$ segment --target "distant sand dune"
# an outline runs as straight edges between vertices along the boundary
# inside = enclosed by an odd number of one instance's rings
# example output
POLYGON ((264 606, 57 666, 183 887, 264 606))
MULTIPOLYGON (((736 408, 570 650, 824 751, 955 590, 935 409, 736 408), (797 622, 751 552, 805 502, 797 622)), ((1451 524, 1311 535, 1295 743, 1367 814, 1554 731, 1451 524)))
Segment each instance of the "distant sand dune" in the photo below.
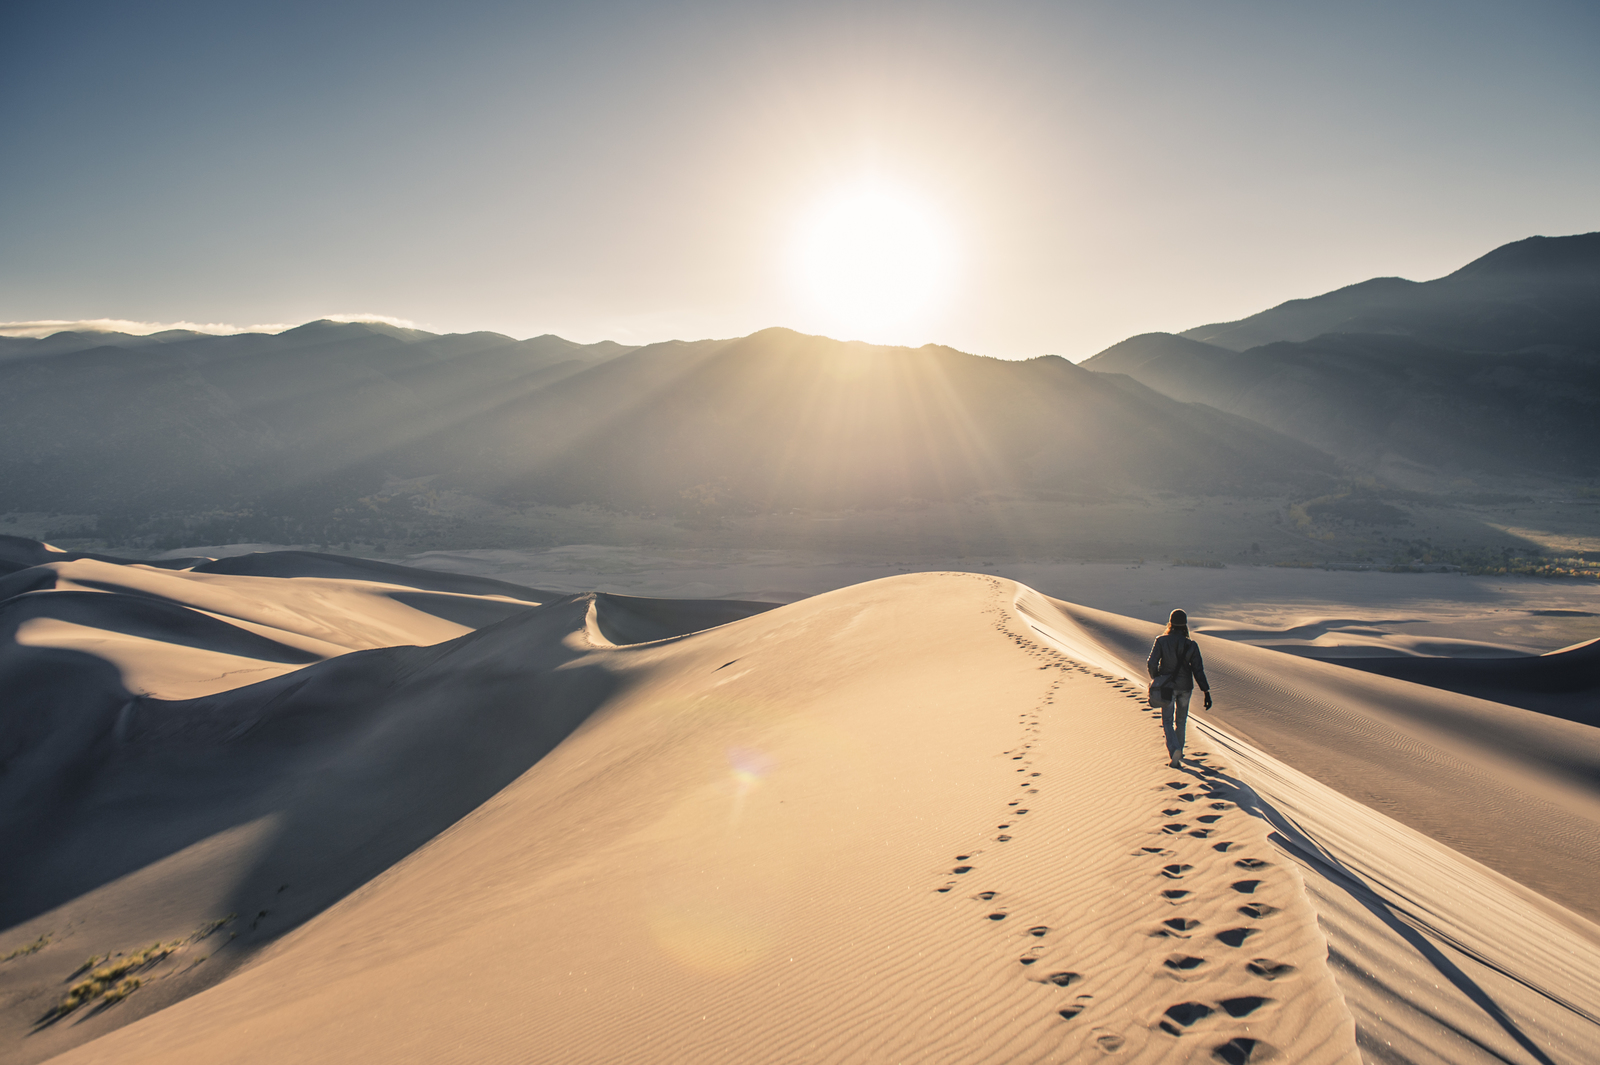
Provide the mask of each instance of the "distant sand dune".
MULTIPOLYGON (((134 698, 98 672, 100 711, 73 717, 51 698, 50 655, 95 655, 9 641, 0 652, 0 685, 32 684, 28 718, 6 721, 7 787, 32 815, 9 823, 2 844, 25 859, 4 883, 2 948, 40 946, 0 964, 0 1060, 15 1062, 546 1061, 550 1062, 1575 1061, 1600 1038, 1600 929, 1577 911, 1597 870, 1594 797, 1554 752, 1585 758, 1581 725, 1216 639, 1205 644, 1222 702, 1191 739, 1191 764, 1171 771, 1137 677, 1148 626, 1055 601, 995 576, 945 573, 890 577, 782 606, 583 595, 520 604, 500 621, 441 641, 350 650, 258 683, 182 700, 134 698), (36 1026, 86 955, 134 951, 154 942, 175 944, 125 1000, 36 1026), (1446 743, 1446 721, 1473 730, 1446 743)), ((404 572, 353 578, 259 556, 232 573, 176 574, 219 596, 251 580, 252 623, 300 633, 370 603, 382 626, 450 624, 401 597, 473 593, 404 585, 404 572)))

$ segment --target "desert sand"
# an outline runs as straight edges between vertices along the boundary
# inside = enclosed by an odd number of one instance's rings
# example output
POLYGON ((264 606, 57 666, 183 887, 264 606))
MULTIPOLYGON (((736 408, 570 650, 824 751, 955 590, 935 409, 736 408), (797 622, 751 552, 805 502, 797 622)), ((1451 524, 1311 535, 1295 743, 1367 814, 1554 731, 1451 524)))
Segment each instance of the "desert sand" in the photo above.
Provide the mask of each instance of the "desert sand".
POLYGON ((1143 657, 1156 626, 992 573, 936 572, 891 575, 785 603, 541 592, 480 577, 282 552, 146 565, 34 552, 3 582, 4 842, 9 859, 0 894, 0 1061, 919 1062, 1586 1062, 1600 1043, 1600 742, 1588 724, 1200 632, 1218 706, 1193 720, 1184 769, 1167 768, 1159 722, 1143 702, 1143 657))

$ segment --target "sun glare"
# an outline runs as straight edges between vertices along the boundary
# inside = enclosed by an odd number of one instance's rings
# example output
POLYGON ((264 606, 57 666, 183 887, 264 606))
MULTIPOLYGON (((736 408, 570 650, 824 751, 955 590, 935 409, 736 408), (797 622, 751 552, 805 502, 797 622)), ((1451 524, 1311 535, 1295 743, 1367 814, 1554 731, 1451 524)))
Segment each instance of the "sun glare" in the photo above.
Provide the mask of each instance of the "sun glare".
POLYGON ((925 323, 950 284, 953 264, 951 238, 932 207, 913 196, 877 186, 841 192, 817 204, 802 220, 795 244, 795 267, 800 290, 824 331, 845 339, 906 341, 905 333, 925 323))

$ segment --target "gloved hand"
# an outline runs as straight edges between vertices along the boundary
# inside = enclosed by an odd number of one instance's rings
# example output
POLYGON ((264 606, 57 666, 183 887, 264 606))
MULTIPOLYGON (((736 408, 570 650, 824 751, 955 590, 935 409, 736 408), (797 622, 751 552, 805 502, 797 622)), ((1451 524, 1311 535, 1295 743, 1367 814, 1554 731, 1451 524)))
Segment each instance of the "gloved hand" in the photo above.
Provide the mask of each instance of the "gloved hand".
POLYGON ((1206 691, 1204 694, 1204 706, 1205 710, 1211 710, 1213 705, 1213 698, 1210 691, 1206 691))

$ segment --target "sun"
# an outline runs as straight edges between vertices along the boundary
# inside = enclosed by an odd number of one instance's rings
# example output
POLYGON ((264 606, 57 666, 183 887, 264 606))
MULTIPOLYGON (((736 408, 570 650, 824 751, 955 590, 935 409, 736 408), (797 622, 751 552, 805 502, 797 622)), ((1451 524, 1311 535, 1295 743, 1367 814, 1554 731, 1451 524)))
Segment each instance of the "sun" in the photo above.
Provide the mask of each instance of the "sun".
POLYGON ((910 193, 880 186, 865 186, 840 191, 819 201, 801 218, 794 243, 794 266, 799 288, 809 310, 823 330, 844 339, 905 340, 904 334, 926 324, 934 308, 948 292, 953 274, 953 245, 947 228, 931 204, 910 193))

